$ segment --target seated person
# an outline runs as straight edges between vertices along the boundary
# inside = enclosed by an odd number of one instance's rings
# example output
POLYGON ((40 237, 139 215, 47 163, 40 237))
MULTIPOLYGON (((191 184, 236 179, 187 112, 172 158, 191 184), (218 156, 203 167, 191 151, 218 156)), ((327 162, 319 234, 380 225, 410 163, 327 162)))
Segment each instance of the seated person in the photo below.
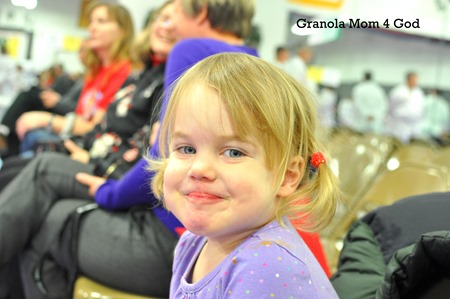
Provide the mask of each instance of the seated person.
POLYGON ((19 144, 20 142, 15 132, 15 124, 18 118, 24 113, 30 111, 48 111, 54 114, 60 115, 64 115, 75 110, 84 83, 83 78, 79 78, 74 83, 72 87, 65 93, 61 94, 52 89, 42 89, 42 84, 39 86, 34 86, 28 90, 20 93, 6 111, 2 119, 0 126, 0 154, 2 158, 19 154, 19 144))
MULTIPOLYGON (((92 142, 98 153, 99 142, 103 144, 102 140, 114 136, 119 149, 117 153, 121 156, 125 149, 137 147, 144 148, 146 143, 143 135, 135 136, 138 128, 149 125, 150 113, 158 110, 158 104, 162 95, 165 61, 176 40, 171 27, 166 27, 166 22, 170 20, 172 5, 165 4, 162 10, 155 12, 152 22, 145 30, 146 38, 139 41, 147 46, 139 45, 141 52, 139 56, 143 58, 146 66, 144 70, 138 77, 132 76, 117 94, 115 102, 110 105, 102 123, 98 125, 86 140, 92 142), (128 143, 128 138, 134 140, 133 144, 128 143)), ((141 209, 137 206, 127 212, 120 214, 105 212, 109 216, 126 225, 132 225, 136 230, 136 234, 146 233, 147 228, 146 224, 154 223, 161 235, 161 247, 148 248, 149 244, 144 240, 133 245, 136 251, 134 258, 138 257, 138 250, 141 257, 136 264, 141 266, 133 268, 135 272, 129 271, 123 275, 130 275, 136 273, 134 284, 128 283, 129 287, 138 286, 135 290, 149 294, 156 289, 155 294, 159 294, 161 287, 167 289, 170 277, 170 266, 167 266, 171 260, 170 254, 173 250, 174 244, 178 238, 178 234, 174 229, 176 225, 168 227, 165 235, 163 227, 166 220, 171 223, 171 217, 165 217, 162 213, 157 216, 146 215, 147 208, 141 209), (165 275, 162 268, 158 273, 162 279, 155 279, 153 284, 148 283, 147 277, 141 274, 147 270, 149 265, 153 265, 156 261, 164 264, 168 271, 165 275), (140 216, 152 218, 153 222, 140 223, 140 216), (129 217, 136 217, 136 222, 128 223, 129 217), (153 253, 157 260, 148 260, 144 262, 153 253), (163 217, 164 222, 159 221, 157 217, 163 217), (160 256, 167 256, 168 260, 164 260, 160 256)), ((32 159, 31 165, 40 165, 39 169, 43 171, 38 175, 41 179, 30 185, 30 190, 40 184, 47 185, 44 189, 53 191, 44 196, 40 191, 28 193, 48 202, 53 197, 65 194, 72 198, 83 198, 92 203, 92 197, 87 194, 87 188, 80 187, 86 191, 83 196, 79 195, 77 187, 68 187, 77 185, 74 176, 81 169, 86 172, 92 172, 96 164, 91 152, 89 164, 79 162, 86 152, 71 142, 65 143, 72 152, 72 157, 56 153, 43 153, 32 159), (47 161, 43 165, 35 160, 47 161)), ((106 282, 125 281, 122 276, 119 280, 114 271, 106 271, 106 267, 98 267, 97 270, 104 269, 111 277, 100 274, 106 282)), ((24 291, 29 292, 37 291, 35 281, 26 281, 33 276, 24 275, 24 291)), ((78 202, 74 200, 62 205, 70 213, 77 207, 71 206, 71 202, 77 206, 82 205, 84 201, 78 202)), ((56 207, 59 212, 55 215, 63 222, 58 226, 52 221, 52 228, 60 228, 66 219, 61 216, 66 214, 56 207)), ((66 285, 57 280, 54 285, 47 281, 45 283, 53 292, 53 286, 61 288, 66 285)), ((29 248, 30 253, 35 249, 40 252, 48 248, 41 243, 35 248, 29 248)), ((123 242, 129 243, 128 229, 123 229, 123 242)), ((31 256, 34 262, 39 258, 39 254, 32 254, 23 257, 23 262, 31 256)), ((143 192, 148 204, 152 205, 147 193, 143 192)), ((109 226, 95 225, 96 228, 109 229, 109 226)), ((27 196, 23 193, 18 201, 26 200, 27 196)), ((118 240, 114 239, 114 246, 119 249, 118 240)), ((8 280, 0 282, 0 289, 3 284, 8 284, 8 280)), ((48 210, 49 204, 43 204, 42 208, 48 210)), ((36 219, 46 214, 36 213, 36 219)), ((103 247, 98 246, 98 250, 105 252, 103 247)), ((115 150, 114 143, 108 149, 115 150)), ((103 212, 94 210, 93 215, 103 212)), ((39 298, 37 294, 28 298, 39 298)), ((140 193, 142 188, 138 187, 136 191, 140 193)), ((116 172, 107 174, 112 177, 116 172)), ((150 244, 156 244, 153 238, 150 244)), ((89 247, 89 252, 93 253, 93 249, 89 247)), ((5 211, 0 203, 0 210, 5 211)), ((39 235, 49 236, 43 232, 39 235)), ((126 171, 121 168, 121 174, 126 171)), ((18 253, 11 251, 12 255, 18 253)), ((17 178, 21 181, 25 178, 17 178)), ((6 170, 2 169, 1 174, 6 170)))
POLYGON ((132 19, 129 13, 123 6, 106 2, 96 2, 89 8, 90 34, 87 45, 88 49, 85 60, 87 71, 83 89, 74 113, 70 113, 65 116, 55 115, 46 111, 27 112, 21 115, 16 123, 16 132, 21 142, 21 152, 32 150, 34 145, 38 140, 57 139, 57 135, 82 135, 89 131, 102 120, 105 113, 115 94, 131 72, 132 55, 131 48, 134 36, 132 19))

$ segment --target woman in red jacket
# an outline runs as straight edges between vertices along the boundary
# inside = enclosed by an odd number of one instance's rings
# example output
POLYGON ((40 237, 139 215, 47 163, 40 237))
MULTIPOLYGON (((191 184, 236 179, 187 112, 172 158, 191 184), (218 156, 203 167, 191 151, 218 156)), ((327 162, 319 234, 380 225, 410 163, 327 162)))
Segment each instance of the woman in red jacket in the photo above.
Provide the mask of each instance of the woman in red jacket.
POLYGON ((96 2, 89 10, 89 36, 87 40, 88 52, 85 59, 87 70, 85 81, 75 112, 62 116, 54 115, 47 112, 27 112, 20 117, 16 124, 16 133, 22 141, 22 152, 31 149, 36 142, 40 140, 56 139, 58 135, 62 136, 73 135, 81 135, 91 130, 103 117, 108 106, 112 101, 114 96, 130 73, 132 68, 131 46, 134 36, 133 22, 128 10, 121 5, 104 2, 96 2), (23 142, 24 137, 28 140, 23 142))

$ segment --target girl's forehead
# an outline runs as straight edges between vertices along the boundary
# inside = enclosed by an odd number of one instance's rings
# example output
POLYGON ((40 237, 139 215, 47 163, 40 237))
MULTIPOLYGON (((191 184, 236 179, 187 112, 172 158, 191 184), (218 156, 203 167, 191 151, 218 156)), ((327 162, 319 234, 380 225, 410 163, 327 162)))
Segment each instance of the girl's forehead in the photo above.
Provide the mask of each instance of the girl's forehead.
POLYGON ((215 124, 220 125, 230 124, 229 116, 223 103, 214 89, 203 85, 196 85, 183 91, 176 100, 174 117, 173 121, 177 122, 193 123, 200 124, 207 127, 215 124))
POLYGON ((192 128, 202 128, 202 130, 218 135, 237 136, 242 140, 242 131, 236 121, 229 112, 227 107, 220 97, 218 92, 213 88, 203 84, 198 84, 180 92, 176 102, 173 121, 174 128, 183 129, 192 128))
POLYGON ((219 97, 218 92, 213 88, 201 83, 193 83, 195 84, 190 84, 184 87, 178 92, 174 107, 176 111, 183 110, 190 110, 199 111, 206 110, 223 106, 223 104, 219 97))

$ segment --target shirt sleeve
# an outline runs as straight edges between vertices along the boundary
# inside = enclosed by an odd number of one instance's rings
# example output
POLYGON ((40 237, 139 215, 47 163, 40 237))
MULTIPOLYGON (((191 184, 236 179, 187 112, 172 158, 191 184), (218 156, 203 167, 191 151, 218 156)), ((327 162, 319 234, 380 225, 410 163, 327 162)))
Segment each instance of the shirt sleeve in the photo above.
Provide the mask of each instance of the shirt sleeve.
POLYGON ((66 93, 62 95, 60 100, 55 106, 52 111, 58 114, 63 115, 64 115, 75 110, 77 106, 78 100, 80 97, 84 82, 82 81, 84 80, 77 80, 79 81, 75 82, 71 89, 66 93))
POLYGON ((139 204, 153 205, 157 203, 157 199, 152 194, 150 187, 150 180, 151 176, 149 171, 146 169, 147 165, 147 161, 142 157, 120 180, 107 180, 97 191, 95 197, 97 203, 102 207, 106 209, 113 210, 126 209, 139 204))

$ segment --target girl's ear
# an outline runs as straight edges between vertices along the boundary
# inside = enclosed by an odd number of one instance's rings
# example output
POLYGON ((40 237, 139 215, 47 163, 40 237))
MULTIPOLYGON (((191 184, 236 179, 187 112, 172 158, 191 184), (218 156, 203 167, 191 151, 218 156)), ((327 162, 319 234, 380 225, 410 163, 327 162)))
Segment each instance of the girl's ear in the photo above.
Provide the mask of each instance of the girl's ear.
POLYGON ((300 156, 294 156, 290 161, 287 167, 285 175, 277 194, 280 197, 286 197, 290 195, 295 192, 303 177, 303 173, 302 171, 304 164, 304 159, 300 156))

